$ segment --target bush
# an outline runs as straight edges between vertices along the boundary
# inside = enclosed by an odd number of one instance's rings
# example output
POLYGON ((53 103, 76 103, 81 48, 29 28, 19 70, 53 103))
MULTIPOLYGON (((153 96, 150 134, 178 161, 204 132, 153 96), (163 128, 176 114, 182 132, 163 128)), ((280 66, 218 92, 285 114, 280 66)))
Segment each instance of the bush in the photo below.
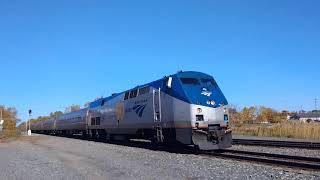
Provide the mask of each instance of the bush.
POLYGON ((0 138, 13 137, 19 135, 17 134, 21 134, 17 131, 16 125, 17 121, 16 114, 17 116, 17 112, 15 108, 7 108, 3 106, 0 106, 0 110, 2 113, 2 117, 4 121, 3 125, 3 129, 1 133, 0 131, 0 138))

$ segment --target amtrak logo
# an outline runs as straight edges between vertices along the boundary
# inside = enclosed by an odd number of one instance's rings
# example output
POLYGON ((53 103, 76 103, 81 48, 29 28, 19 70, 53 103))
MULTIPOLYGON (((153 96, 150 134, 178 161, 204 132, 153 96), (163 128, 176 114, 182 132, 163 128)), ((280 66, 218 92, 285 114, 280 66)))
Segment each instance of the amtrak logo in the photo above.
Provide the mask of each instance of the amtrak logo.
POLYGON ((144 110, 146 106, 146 104, 144 105, 137 105, 132 108, 140 118, 142 117, 144 110))
POLYGON ((212 92, 209 91, 205 88, 203 88, 201 94, 209 97, 211 96, 212 92))

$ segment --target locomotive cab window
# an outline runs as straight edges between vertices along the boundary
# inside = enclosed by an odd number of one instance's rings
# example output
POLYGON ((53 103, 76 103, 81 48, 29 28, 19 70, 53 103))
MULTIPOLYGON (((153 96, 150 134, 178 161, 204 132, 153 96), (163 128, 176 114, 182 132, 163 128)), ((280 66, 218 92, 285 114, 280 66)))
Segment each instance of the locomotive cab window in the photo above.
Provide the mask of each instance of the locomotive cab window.
POLYGON ((133 89, 130 93, 130 98, 133 98, 137 96, 137 94, 138 90, 136 88, 134 91, 133 89))
POLYGON ((183 84, 196 85, 200 85, 199 80, 195 78, 180 78, 180 79, 183 84))
POLYGON ((124 98, 124 100, 127 100, 129 97, 129 92, 126 92, 124 98))
POLYGON ((144 94, 149 93, 150 89, 150 87, 148 86, 146 87, 140 88, 139 91, 139 95, 140 95, 144 94))
POLYGON ((201 79, 202 84, 203 84, 207 86, 211 86, 216 87, 218 86, 215 80, 213 79, 201 79))

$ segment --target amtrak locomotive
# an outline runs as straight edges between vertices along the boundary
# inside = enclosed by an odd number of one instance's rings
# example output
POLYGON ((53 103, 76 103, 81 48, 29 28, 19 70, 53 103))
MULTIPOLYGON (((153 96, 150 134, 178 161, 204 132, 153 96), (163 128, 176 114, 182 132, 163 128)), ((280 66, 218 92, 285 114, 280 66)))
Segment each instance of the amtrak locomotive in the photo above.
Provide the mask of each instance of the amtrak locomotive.
POLYGON ((93 102, 86 108, 43 121, 32 124, 31 130, 38 133, 69 135, 79 134, 93 138, 98 138, 108 140, 124 140, 132 138, 137 138, 148 139, 155 143, 179 143, 187 145, 193 145, 203 150, 222 149, 231 147, 232 141, 232 133, 228 126, 229 116, 227 107, 228 103, 225 97, 212 76, 199 72, 187 71, 177 73, 135 88, 126 91, 121 93, 116 93, 109 97, 99 99, 93 102))

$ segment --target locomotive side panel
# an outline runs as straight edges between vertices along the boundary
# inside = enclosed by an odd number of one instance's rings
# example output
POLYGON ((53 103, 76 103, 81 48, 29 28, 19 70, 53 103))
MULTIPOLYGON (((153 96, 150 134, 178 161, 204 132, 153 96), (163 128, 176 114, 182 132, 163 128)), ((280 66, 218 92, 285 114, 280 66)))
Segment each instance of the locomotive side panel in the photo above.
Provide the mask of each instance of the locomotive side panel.
POLYGON ((192 144, 191 135, 192 137, 192 131, 190 118, 191 116, 190 108, 190 104, 187 103, 178 99, 174 99, 173 102, 174 121, 175 125, 176 135, 176 140, 184 144, 192 144))

